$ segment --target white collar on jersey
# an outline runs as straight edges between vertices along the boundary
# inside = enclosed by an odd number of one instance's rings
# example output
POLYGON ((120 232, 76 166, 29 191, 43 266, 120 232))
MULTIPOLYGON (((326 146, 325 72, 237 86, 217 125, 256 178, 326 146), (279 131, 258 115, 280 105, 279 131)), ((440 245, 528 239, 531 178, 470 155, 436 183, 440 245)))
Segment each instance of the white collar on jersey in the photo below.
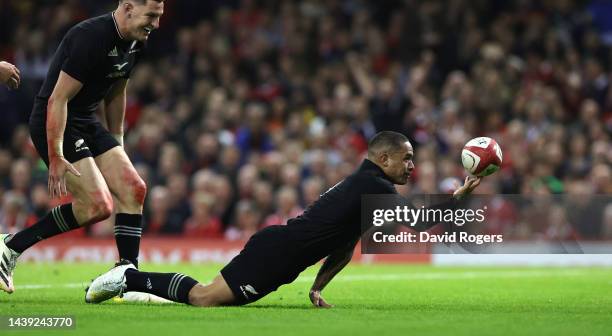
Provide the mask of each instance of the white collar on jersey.
POLYGON ((115 16, 115 12, 114 11, 111 13, 116 30, 119 36, 122 40, 126 40, 125 39, 121 33, 118 26, 115 16))
MULTIPOLYGON (((116 30, 119 36, 122 40, 125 40, 119 29, 115 16, 115 12, 114 11, 111 13, 116 30)), ((133 50, 138 42, 139 41, 135 40, 131 42, 130 50, 133 50)))

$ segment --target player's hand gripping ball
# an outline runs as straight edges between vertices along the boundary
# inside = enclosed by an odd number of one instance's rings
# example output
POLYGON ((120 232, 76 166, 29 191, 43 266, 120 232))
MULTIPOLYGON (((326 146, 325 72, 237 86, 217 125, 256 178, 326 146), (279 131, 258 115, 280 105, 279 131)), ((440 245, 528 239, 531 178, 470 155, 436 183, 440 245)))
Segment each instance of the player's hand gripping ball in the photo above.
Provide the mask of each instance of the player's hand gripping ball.
POLYGON ((467 142, 462 151, 461 157, 464 168, 471 174, 480 177, 488 176, 498 171, 501 166, 503 158, 502 152, 500 147, 494 139, 487 137, 477 137, 467 142))

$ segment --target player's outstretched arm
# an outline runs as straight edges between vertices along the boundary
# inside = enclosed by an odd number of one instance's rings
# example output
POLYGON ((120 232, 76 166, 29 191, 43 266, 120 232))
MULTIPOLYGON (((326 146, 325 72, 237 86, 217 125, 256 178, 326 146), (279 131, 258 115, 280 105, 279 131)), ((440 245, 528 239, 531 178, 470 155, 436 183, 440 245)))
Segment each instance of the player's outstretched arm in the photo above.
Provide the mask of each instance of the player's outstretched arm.
POLYGON ((109 131, 122 147, 123 145, 124 119, 125 115, 127 90, 128 79, 123 79, 114 84, 110 91, 104 99, 104 107, 105 117, 109 131))
POLYGON ((0 65, 0 83, 4 84, 11 89, 15 89, 19 87, 20 83, 20 72, 18 68, 12 64, 1 60, 0 65))
POLYGON ((321 295, 321 292, 325 287, 334 277, 337 274, 350 262, 357 241, 354 241, 340 248, 328 256, 319 271, 309 293, 309 298, 315 307, 326 308, 331 308, 332 306, 325 301, 321 295))
POLYGON ((65 72, 61 71, 54 89, 48 101, 46 126, 49 163, 49 174, 48 187, 51 197, 67 195, 66 183, 64 176, 68 171, 77 176, 81 176, 77 169, 65 159, 63 153, 63 139, 66 123, 68 113, 67 108, 68 102, 79 92, 82 87, 82 83, 72 77, 65 72))

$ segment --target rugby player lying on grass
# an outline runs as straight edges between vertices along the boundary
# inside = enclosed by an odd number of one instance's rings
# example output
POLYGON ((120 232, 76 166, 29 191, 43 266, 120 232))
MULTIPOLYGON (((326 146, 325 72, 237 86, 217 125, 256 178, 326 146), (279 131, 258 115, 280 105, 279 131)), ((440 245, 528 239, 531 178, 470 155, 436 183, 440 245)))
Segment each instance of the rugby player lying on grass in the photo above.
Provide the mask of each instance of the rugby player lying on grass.
MULTIPOLYGON (((286 225, 270 226, 253 235, 239 254, 225 266, 210 284, 205 285, 188 276, 178 273, 152 273, 139 271, 129 262, 115 268, 93 280, 86 292, 86 303, 98 303, 129 291, 146 292, 177 302, 206 307, 247 304, 256 301, 285 284, 293 282, 301 272, 322 259, 326 258, 310 290, 310 301, 317 307, 332 307, 321 297, 321 291, 350 261, 354 248, 362 233, 360 218, 361 194, 397 194, 394 184, 406 184, 414 168, 412 159, 414 154, 413 148, 405 136, 396 132, 384 131, 374 136, 368 145, 368 156, 354 173, 327 191, 298 217, 288 220, 286 225)), ((456 199, 468 194, 480 184, 480 178, 466 178, 465 184, 453 192, 456 199)))

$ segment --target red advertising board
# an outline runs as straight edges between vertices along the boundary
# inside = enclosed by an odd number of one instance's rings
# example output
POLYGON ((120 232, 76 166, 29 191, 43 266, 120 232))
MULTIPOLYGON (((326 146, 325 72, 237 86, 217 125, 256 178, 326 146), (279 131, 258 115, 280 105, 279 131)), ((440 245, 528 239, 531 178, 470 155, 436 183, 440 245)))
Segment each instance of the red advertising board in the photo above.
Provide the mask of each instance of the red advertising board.
MULTIPOLYGON (((156 263, 177 263, 181 262, 194 263, 226 263, 239 253, 245 242, 241 241, 209 240, 173 237, 144 238, 141 243, 140 258, 141 262, 156 263)), ((74 238, 64 238, 60 236, 42 242, 29 249, 20 257, 20 261, 47 262, 89 262, 112 263, 117 260, 117 251, 114 239, 74 238)), ((360 253, 360 246, 356 247, 353 262, 370 263, 429 263, 431 259, 430 254, 402 254, 364 255, 360 253)))

